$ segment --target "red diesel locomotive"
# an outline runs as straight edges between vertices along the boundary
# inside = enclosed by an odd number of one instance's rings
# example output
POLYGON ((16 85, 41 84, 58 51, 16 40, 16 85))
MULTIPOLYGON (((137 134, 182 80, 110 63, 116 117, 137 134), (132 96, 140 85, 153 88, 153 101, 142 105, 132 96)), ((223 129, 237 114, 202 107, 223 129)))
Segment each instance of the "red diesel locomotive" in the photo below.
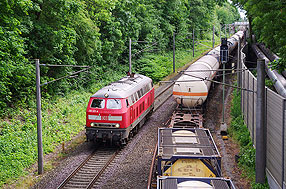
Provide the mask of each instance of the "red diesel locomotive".
POLYGON ((153 111, 154 105, 154 87, 151 79, 143 75, 135 74, 136 75, 123 77, 118 81, 114 82, 98 91, 90 97, 86 112, 86 132, 87 140, 97 142, 101 141, 105 142, 108 140, 112 143, 116 143, 125 144, 131 134, 144 124, 147 115, 153 111))

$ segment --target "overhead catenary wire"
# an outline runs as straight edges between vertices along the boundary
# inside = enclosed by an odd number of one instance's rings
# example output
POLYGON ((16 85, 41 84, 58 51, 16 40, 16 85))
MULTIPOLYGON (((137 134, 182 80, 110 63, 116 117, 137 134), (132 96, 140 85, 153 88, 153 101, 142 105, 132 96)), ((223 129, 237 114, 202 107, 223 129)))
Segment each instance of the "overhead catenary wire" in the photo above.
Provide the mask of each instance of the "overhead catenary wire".
POLYGON ((133 43, 151 43, 153 42, 143 41, 130 41, 133 43))
MULTIPOLYGON (((251 92, 255 92, 256 94, 256 91, 254 91, 247 89, 235 86, 236 85, 232 85, 225 83, 223 83, 218 81, 212 80, 205 78, 200 77, 188 74, 184 74, 190 76, 197 78, 198 79, 185 80, 181 81, 175 80, 177 81, 160 81, 160 83, 177 83, 191 82, 204 81, 208 81, 219 84, 234 88, 240 89, 246 91, 251 92)), ((176 84, 178 85, 180 84, 176 84)))
POLYGON ((156 45, 157 45, 158 42, 155 42, 145 48, 133 54, 132 57, 136 56, 137 55, 142 52, 143 52, 152 47, 156 45))
MULTIPOLYGON (((245 72, 243 71, 235 71, 237 72, 229 73, 225 73, 225 75, 234 75, 235 74, 245 72)), ((223 76, 223 74, 218 74, 215 76, 223 76)))
POLYGON ((189 70, 181 71, 178 73, 191 72, 200 72, 215 71, 245 71, 250 70, 254 70, 257 68, 247 68, 245 69, 215 69, 201 70, 189 70))
MULTIPOLYGON (((256 91, 254 91, 247 89, 239 87, 232 85, 226 83, 220 82, 213 80, 205 78, 203 78, 201 77, 188 74, 184 74, 186 75, 200 79, 202 79, 204 82, 205 80, 208 81, 219 84, 234 88, 240 89, 246 91, 251 92, 255 92, 256 94, 256 91)), ((175 82, 179 82, 181 81, 177 81, 175 82)))
POLYGON ((88 68, 83 69, 79 71, 74 72, 68 75, 55 79, 51 81, 40 84, 40 86, 42 86, 46 85, 50 83, 52 83, 59 80, 70 77, 71 76, 73 76, 79 73, 84 72, 91 68, 92 67, 88 67, 88 68))
POLYGON ((210 49, 212 49, 212 47, 210 47, 201 43, 197 42, 197 43, 210 49))
POLYGON ((257 62, 247 61, 248 60, 244 61, 244 63, 253 64, 257 65, 257 62))
POLYGON ((40 66, 55 67, 74 67, 83 68, 87 68, 91 66, 87 66, 73 65, 61 65, 47 64, 40 64, 40 66))

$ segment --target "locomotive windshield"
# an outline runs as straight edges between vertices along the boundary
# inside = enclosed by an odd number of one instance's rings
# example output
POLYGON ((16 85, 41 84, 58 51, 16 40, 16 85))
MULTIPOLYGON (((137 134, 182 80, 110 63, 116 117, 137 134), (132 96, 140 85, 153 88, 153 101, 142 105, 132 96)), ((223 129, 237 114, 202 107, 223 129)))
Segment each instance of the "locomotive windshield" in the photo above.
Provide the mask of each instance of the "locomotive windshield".
POLYGON ((105 104, 105 100, 103 99, 93 99, 93 100, 91 104, 91 108, 104 108, 105 104))
POLYGON ((109 109, 121 109, 121 100, 117 99, 109 99, 107 100, 107 104, 106 108, 109 109))

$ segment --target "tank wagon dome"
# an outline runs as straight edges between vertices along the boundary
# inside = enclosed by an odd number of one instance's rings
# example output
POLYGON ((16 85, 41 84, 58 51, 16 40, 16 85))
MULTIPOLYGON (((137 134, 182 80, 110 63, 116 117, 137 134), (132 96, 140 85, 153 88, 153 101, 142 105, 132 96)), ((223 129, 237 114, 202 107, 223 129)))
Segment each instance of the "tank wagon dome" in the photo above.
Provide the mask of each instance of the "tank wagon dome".
POLYGON ((178 184, 178 189, 213 189, 213 187, 207 183, 200 181, 185 181, 178 184))
POLYGON ((112 83, 107 86, 106 86, 99 90, 94 94, 90 97, 107 98, 126 98, 135 92, 142 88, 142 86, 146 85, 152 82, 152 79, 146 76, 139 74, 135 74, 133 77, 127 76, 124 77, 119 80, 112 83))

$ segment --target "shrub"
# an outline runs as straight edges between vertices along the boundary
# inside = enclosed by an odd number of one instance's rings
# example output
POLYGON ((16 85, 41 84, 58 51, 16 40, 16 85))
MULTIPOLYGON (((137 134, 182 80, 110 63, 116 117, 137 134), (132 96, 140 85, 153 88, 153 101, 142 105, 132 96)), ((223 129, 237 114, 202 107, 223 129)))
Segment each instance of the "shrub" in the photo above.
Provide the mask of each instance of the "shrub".
POLYGON ((240 146, 239 160, 239 164, 242 168, 243 170, 243 174, 248 177, 251 181, 251 187, 254 188, 260 189, 265 188, 269 188, 268 183, 261 185, 263 184, 256 184, 255 181, 255 149, 253 148, 253 144, 247 127, 244 123, 244 122, 240 106, 241 98, 240 94, 237 89, 232 93, 234 93, 232 101, 231 113, 232 121, 231 119, 231 124, 229 130, 229 132, 239 144, 240 146))

